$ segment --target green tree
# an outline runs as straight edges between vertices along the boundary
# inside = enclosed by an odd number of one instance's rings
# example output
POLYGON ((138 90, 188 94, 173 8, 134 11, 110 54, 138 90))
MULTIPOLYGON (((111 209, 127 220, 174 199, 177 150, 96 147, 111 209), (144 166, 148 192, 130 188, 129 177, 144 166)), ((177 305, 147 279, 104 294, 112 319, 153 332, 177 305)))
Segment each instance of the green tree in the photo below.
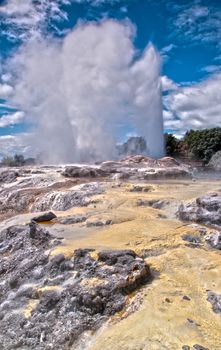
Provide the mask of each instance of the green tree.
POLYGON ((179 142, 173 134, 166 133, 165 136, 165 142, 166 154, 169 156, 173 156, 177 154, 178 152, 178 148, 179 142))
POLYGON ((220 150, 221 150, 221 128, 218 127, 216 128, 200 130, 191 130, 187 132, 184 138, 184 142, 187 144, 188 150, 188 154, 190 158, 203 160, 202 161, 205 163, 209 163, 208 162, 213 155, 215 153, 220 150))

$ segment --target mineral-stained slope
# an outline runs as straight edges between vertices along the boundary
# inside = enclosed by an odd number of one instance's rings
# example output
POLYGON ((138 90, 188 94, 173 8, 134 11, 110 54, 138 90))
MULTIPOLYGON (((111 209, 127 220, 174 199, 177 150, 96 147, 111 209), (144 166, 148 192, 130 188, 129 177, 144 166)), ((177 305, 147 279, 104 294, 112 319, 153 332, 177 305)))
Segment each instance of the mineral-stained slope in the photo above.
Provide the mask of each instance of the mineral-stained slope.
POLYGON ((220 274, 221 268, 221 234, 219 225, 213 226, 212 218, 220 214, 217 202, 220 192, 220 181, 179 179, 145 181, 143 174, 150 170, 150 163, 157 169, 163 169, 168 174, 167 168, 177 168, 172 159, 166 159, 154 165, 154 161, 146 158, 130 157, 116 164, 108 162, 92 167, 103 171, 101 175, 90 172, 79 177, 79 167, 71 170, 64 167, 48 167, 15 169, 16 174, 2 177, 0 195, 2 220, 0 226, 0 341, 3 350, 13 349, 110 350, 220 350, 221 318, 220 296, 221 292, 220 274), (195 220, 194 216, 188 219, 177 216, 178 208, 187 208, 189 203, 193 203, 193 212, 199 204, 207 211, 207 221, 195 220), (128 170, 130 174, 128 181, 123 179, 128 170))

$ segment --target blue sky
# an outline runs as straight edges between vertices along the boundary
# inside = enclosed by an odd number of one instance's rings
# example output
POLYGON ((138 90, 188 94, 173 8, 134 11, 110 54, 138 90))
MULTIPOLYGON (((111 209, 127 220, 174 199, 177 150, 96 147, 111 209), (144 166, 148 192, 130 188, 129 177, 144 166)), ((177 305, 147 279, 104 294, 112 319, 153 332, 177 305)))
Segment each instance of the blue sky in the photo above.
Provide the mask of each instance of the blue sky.
MULTIPOLYGON (((87 23, 93 21, 99 22, 111 19, 124 23, 129 22, 134 29, 133 42, 138 58, 151 41, 161 55, 161 70, 163 91, 164 121, 165 131, 174 132, 179 138, 190 128, 200 129, 210 127, 221 126, 221 65, 221 2, 217 0, 198 0, 194 1, 180 0, 124 0, 50 0, 8 0, 0 2, 0 141, 1 153, 13 152, 15 147, 19 151, 27 151, 24 140, 29 131, 28 113, 17 107, 13 99, 15 81, 11 69, 11 60, 18 55, 19 50, 30 41, 40 38, 47 40, 47 46, 52 41, 62 42, 70 31, 74 30, 80 23, 87 23)), ((128 134, 136 132, 131 124, 124 123, 119 134, 120 139, 128 134)))

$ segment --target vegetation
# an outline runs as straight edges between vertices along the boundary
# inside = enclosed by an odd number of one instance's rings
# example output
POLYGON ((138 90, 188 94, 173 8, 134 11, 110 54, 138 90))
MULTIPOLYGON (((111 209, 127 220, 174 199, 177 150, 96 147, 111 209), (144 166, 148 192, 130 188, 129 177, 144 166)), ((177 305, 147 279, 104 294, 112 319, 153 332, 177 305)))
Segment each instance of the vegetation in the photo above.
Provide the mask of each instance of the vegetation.
POLYGON ((15 154, 14 157, 12 157, 8 156, 3 158, 0 164, 1 166, 14 167, 18 167, 26 165, 33 165, 35 162, 36 161, 32 158, 25 159, 23 155, 17 154, 15 154))
POLYGON ((208 163, 208 162, 211 158, 217 151, 221 150, 221 128, 214 128, 212 129, 208 129, 193 131, 195 130, 189 130, 191 131, 187 132, 184 138, 184 142, 187 144, 189 153, 189 157, 195 159, 201 159, 204 163, 208 163))
POLYGON ((187 132, 182 140, 176 139, 174 135, 170 134, 165 134, 165 139, 166 151, 167 155, 171 156, 175 156, 187 158, 194 160, 201 160, 205 164, 207 164, 211 158, 217 151, 221 150, 221 128, 218 127, 216 128, 200 130, 191 130, 187 132))

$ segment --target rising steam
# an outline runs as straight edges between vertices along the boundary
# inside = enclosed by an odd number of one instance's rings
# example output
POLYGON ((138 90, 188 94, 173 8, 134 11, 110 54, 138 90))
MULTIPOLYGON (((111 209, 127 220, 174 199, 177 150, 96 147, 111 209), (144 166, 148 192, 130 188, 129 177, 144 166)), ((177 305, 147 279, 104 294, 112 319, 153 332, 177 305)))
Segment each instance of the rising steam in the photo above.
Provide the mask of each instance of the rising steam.
POLYGON ((130 22, 122 23, 111 20, 98 24, 92 23, 79 25, 60 42, 50 39, 32 40, 27 43, 13 59, 12 65, 17 77, 15 89, 14 102, 26 113, 27 121, 33 129, 32 146, 36 153, 42 153, 46 162, 63 162, 84 161, 113 158, 116 156, 116 139, 118 130, 126 125, 135 126, 137 133, 146 138, 149 154, 154 157, 160 157, 164 154, 163 139, 163 130, 160 77, 160 60, 156 51, 152 45, 148 46, 141 57, 135 59, 138 55, 133 45, 134 28, 130 22))

